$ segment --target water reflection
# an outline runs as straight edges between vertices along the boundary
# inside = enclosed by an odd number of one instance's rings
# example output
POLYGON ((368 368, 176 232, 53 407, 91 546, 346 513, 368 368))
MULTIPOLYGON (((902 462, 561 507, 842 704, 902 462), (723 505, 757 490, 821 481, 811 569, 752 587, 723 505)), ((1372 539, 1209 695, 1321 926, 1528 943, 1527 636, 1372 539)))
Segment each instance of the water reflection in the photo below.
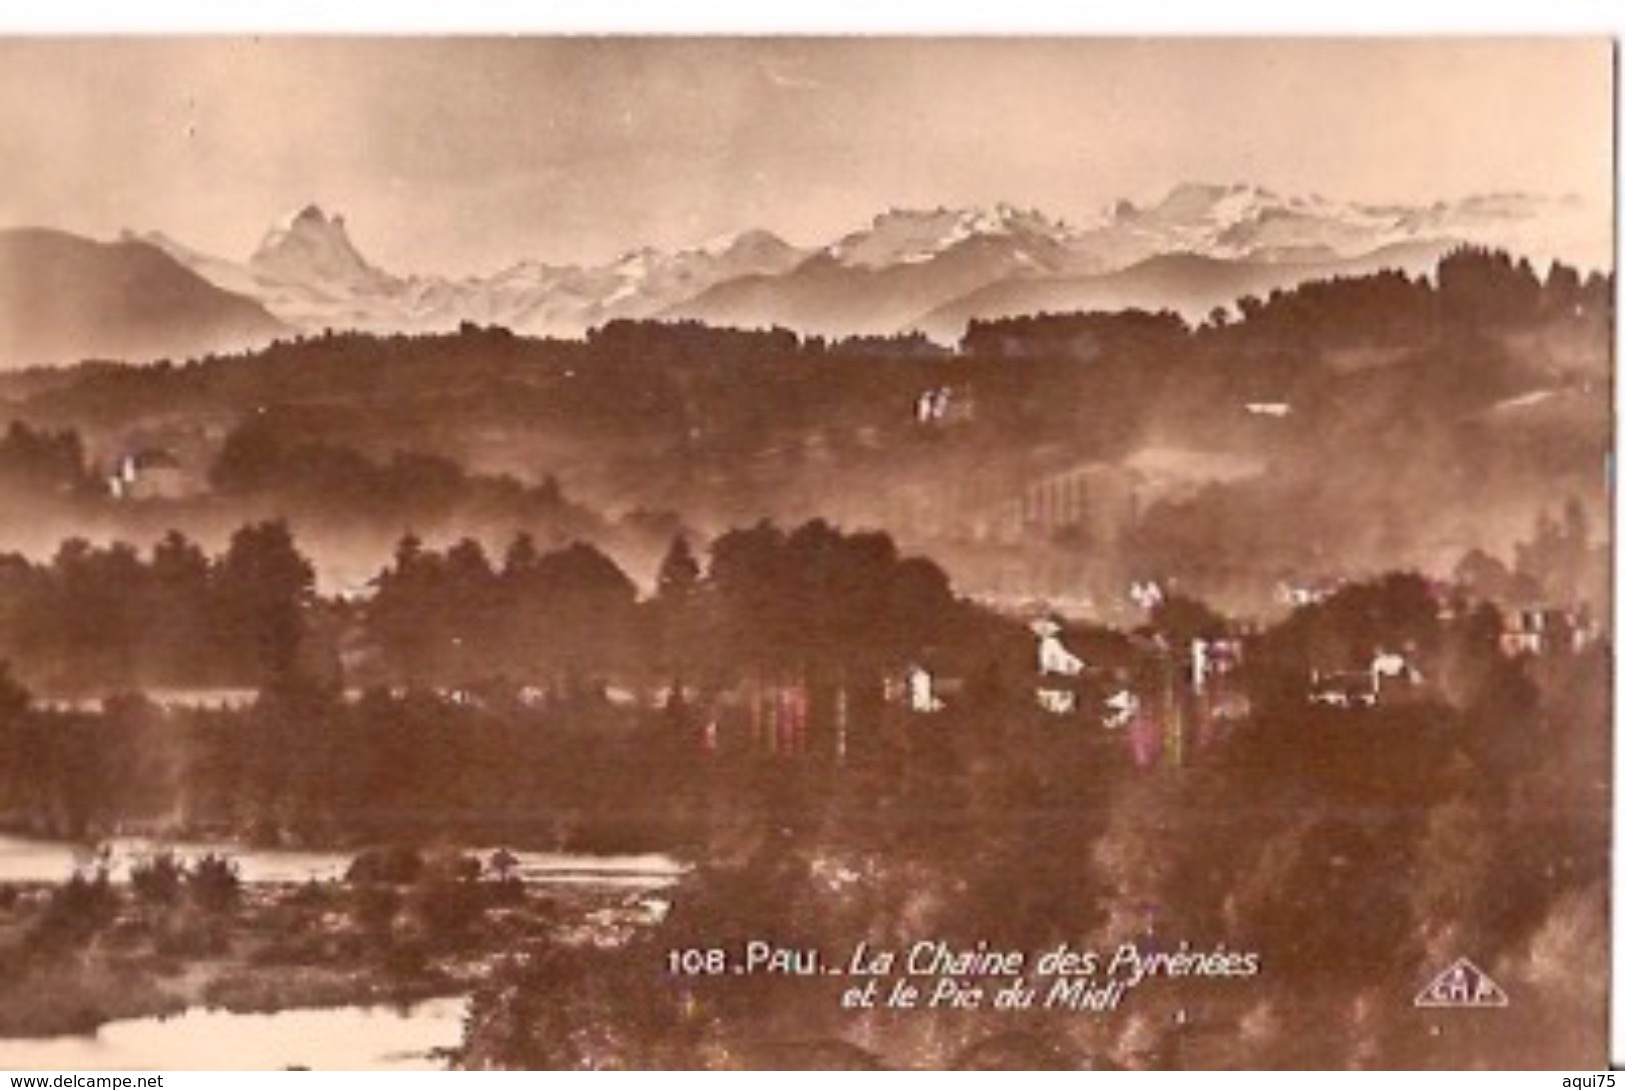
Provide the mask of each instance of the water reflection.
MULTIPOLYGON (((138 838, 115 838, 105 843, 106 859, 115 878, 124 878, 131 862, 167 849, 183 860, 192 860, 212 852, 235 860, 244 882, 297 882, 341 879, 354 858, 353 852, 256 849, 223 842, 160 843, 138 838)), ((657 889, 670 884, 682 875, 682 866, 665 855, 598 856, 545 852, 516 852, 512 872, 527 882, 614 886, 632 889, 657 889)), ((0 883, 54 883, 70 877, 75 871, 97 864, 99 858, 91 848, 66 842, 0 835, 0 883)), ((491 849, 467 849, 484 860, 491 855, 491 849)))
POLYGON ((407 1009, 383 1007, 349 1007, 291 1010, 268 1014, 241 1014, 195 1008, 174 1017, 119 1020, 106 1024, 93 1035, 0 1040, 0 1065, 13 1069, 186 1070, 272 1070, 293 1067, 334 1070, 433 1070, 445 1067, 441 1052, 460 1044, 467 998, 426 1000, 407 1009))

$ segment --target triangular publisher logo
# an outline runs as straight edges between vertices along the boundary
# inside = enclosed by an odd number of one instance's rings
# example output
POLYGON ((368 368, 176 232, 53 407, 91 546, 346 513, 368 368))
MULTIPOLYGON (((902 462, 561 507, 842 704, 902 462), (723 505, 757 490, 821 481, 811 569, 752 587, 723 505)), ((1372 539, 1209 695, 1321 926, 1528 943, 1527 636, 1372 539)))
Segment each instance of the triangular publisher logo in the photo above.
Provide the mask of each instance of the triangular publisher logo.
POLYGON ((1460 958, 1433 979, 1415 998, 1414 1004, 1419 1007, 1475 1008, 1507 1006, 1509 1001, 1506 992, 1487 974, 1466 958, 1460 958))

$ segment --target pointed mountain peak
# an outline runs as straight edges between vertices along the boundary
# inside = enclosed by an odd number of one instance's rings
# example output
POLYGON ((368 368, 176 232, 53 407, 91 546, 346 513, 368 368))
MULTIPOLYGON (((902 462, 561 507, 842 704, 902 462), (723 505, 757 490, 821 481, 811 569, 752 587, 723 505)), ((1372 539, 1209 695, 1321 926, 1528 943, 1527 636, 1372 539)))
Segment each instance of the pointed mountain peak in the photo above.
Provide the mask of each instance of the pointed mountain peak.
POLYGON ((264 237, 268 241, 282 235, 298 233, 324 232, 330 230, 344 230, 343 216, 329 216, 319 204, 312 202, 287 212, 273 220, 264 237))
POLYGON ((343 215, 329 216, 319 204, 313 202, 285 214, 273 222, 265 237, 267 243, 289 234, 318 234, 331 232, 342 235, 346 232, 343 215))
POLYGON ((373 288, 386 284, 393 279, 366 261, 349 238, 343 215, 329 215, 317 203, 310 203, 278 220, 267 233, 248 263, 256 273, 287 282, 328 287, 373 288))

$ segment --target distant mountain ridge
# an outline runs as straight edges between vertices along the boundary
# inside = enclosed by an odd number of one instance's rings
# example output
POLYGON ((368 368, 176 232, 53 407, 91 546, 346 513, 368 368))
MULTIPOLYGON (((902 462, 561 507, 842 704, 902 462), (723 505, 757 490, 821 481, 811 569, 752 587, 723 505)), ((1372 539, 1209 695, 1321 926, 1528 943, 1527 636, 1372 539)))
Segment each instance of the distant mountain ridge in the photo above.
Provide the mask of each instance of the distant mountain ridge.
POLYGON ((1103 307, 1173 308, 1195 318, 1244 294, 1290 286, 1306 279, 1392 266, 1423 273, 1449 248, 1464 241, 1499 246, 1532 256, 1587 260, 1575 247, 1606 252, 1608 231, 1573 224, 1589 215, 1574 200, 1523 194, 1492 194, 1424 205, 1370 205, 1282 195, 1254 185, 1183 183, 1152 204, 1117 201, 1086 222, 1071 224, 1038 211, 999 203, 989 208, 891 209, 824 246, 801 249, 764 230, 752 230, 684 250, 636 249, 599 266, 524 262, 486 276, 396 276, 370 263, 350 241, 344 218, 310 204, 273 225, 253 254, 239 262, 200 253, 157 233, 130 237, 151 243, 216 286, 254 299, 288 325, 301 330, 352 329, 384 333, 443 331, 465 322, 497 324, 525 334, 574 336, 618 318, 695 319, 718 325, 787 327, 809 335, 885 334, 917 330, 955 341, 969 320, 1045 310, 1103 307), (1159 261, 1176 257, 1202 258, 1202 263, 1159 261))
POLYGON ((972 319, 988 320, 1046 313, 1138 309, 1175 311, 1192 321, 1202 320, 1216 308, 1233 310, 1232 303, 1248 295, 1260 296, 1312 280, 1364 275, 1387 269, 1418 275, 1431 272, 1442 257, 1458 244, 1451 239, 1392 244, 1349 259, 1328 251, 1305 249, 1294 253, 1271 255, 1269 260, 1236 259, 1192 253, 1162 253, 1122 269, 1099 274, 1001 279, 938 307, 913 321, 910 327, 942 341, 956 341, 972 319))
POLYGON ((257 347, 291 330, 257 302, 226 290, 156 246, 126 238, 105 244, 47 228, 0 230, 0 366, 73 362, 91 358, 133 361, 180 359, 207 353, 257 347))

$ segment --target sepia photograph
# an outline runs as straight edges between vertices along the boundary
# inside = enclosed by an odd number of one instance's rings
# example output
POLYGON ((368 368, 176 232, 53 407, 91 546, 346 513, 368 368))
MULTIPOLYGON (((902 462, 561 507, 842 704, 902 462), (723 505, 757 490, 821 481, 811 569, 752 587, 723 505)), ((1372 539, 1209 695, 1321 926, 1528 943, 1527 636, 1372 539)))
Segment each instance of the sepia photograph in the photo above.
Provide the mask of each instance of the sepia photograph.
POLYGON ((702 1070, 1606 1070, 1609 1062, 1612 869, 1616 41, 1606 37, 451 36, 0 36, 0 1068, 18 1072, 702 1070))

